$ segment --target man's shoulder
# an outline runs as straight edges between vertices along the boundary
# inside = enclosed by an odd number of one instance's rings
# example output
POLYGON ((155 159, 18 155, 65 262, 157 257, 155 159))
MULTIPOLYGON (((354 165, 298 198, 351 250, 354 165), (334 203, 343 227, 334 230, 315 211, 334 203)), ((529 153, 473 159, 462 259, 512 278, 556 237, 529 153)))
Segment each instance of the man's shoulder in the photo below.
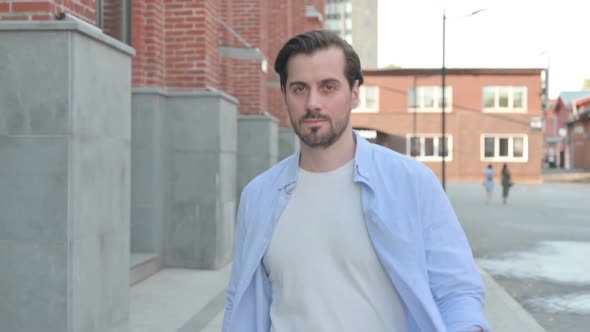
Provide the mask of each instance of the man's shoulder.
POLYGON ((292 162, 292 158, 297 158, 297 153, 284 159, 270 168, 258 175, 247 184, 244 188, 242 192, 242 196, 246 196, 255 194, 268 189, 279 186, 279 182, 282 177, 287 170, 289 163, 292 162))

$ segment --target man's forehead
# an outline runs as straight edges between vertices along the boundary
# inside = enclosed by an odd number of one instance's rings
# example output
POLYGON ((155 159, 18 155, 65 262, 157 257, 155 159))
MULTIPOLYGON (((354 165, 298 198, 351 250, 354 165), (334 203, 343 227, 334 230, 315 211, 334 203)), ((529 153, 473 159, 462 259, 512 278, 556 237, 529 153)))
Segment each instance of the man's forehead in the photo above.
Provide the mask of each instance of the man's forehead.
POLYGON ((341 80, 345 79, 344 70, 345 72, 345 60, 343 50, 335 46, 332 46, 327 48, 321 49, 309 54, 301 53, 291 56, 287 64, 288 81, 304 81, 308 80, 319 81, 330 79, 334 79, 341 80))

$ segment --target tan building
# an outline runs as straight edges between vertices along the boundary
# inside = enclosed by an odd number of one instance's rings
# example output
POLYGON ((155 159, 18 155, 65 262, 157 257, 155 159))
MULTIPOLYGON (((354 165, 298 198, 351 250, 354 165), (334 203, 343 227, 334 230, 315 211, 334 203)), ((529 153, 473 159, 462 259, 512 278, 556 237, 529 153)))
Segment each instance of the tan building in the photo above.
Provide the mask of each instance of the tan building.
MULTIPOLYGON (((543 97, 541 69, 447 69, 445 108, 447 152, 445 159, 447 180, 482 181, 484 171, 488 164, 492 164, 499 179, 502 165, 507 163, 515 182, 542 182, 542 101, 543 97)), ((364 129, 366 136, 405 155, 413 156, 427 165, 441 178, 443 161, 441 69, 393 69, 389 70, 365 70, 365 83, 360 92, 361 101, 359 107, 353 111, 352 120, 354 129, 364 129)))
POLYGON ((378 0, 327 0, 326 15, 326 28, 337 33, 351 44, 360 57, 363 68, 378 68, 378 62, 378 0))

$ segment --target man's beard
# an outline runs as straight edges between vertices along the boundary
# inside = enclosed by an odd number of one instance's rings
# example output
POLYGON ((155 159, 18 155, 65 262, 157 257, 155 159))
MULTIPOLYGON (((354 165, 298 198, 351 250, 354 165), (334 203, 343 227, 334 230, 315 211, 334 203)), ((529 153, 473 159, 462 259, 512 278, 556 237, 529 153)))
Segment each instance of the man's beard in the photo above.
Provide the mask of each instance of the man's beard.
POLYGON ((309 112, 297 121, 296 123, 290 112, 290 121, 295 132, 301 141, 310 148, 326 148, 330 146, 340 138, 348 125, 350 118, 350 113, 340 122, 333 122, 330 117, 323 115, 309 112), (302 133, 302 126, 304 121, 309 119, 319 119, 327 121, 329 125, 328 132, 322 135, 318 132, 322 129, 318 127, 313 127, 310 129, 310 133, 306 134, 302 133))

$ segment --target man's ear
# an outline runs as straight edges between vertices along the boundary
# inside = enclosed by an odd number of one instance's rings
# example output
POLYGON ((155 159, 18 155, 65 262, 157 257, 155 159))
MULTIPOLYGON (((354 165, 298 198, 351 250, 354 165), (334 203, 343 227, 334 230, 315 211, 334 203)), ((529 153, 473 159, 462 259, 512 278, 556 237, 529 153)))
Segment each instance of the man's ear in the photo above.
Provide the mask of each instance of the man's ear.
POLYGON ((355 80, 355 82, 353 85, 351 92, 352 96, 351 95, 352 101, 351 99, 352 105, 352 109, 356 109, 358 107, 359 103, 359 91, 360 87, 359 84, 359 80, 355 80))

